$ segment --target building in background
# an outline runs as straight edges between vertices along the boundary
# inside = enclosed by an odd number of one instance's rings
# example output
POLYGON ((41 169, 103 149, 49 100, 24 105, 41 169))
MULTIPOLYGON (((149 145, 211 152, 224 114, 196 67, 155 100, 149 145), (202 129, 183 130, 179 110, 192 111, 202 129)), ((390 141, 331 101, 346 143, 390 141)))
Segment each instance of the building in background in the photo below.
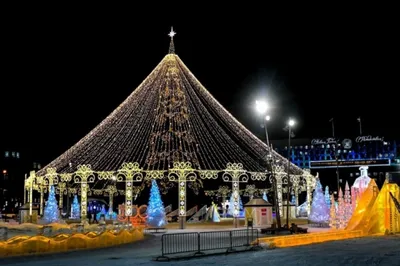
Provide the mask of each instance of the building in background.
POLYGON ((400 160, 399 141, 393 140, 387 140, 383 137, 373 136, 359 136, 351 138, 337 138, 291 139, 291 147, 288 156, 288 140, 272 140, 271 143, 276 151, 286 158, 289 156, 291 162, 302 168, 309 168, 313 174, 319 173, 322 182, 324 186, 328 185, 331 192, 337 191, 338 176, 340 186, 344 189, 345 182, 348 181, 351 185, 359 175, 359 166, 369 166, 369 176, 374 179, 381 186, 386 178, 399 169, 400 165, 400 160))
POLYGON ((24 196, 24 183, 25 175, 32 170, 38 170, 41 168, 41 164, 33 160, 29 153, 20 150, 15 148, 4 149, 0 149, 0 167, 1 171, 0 180, 0 212, 5 213, 16 213, 20 205, 23 204, 24 196))

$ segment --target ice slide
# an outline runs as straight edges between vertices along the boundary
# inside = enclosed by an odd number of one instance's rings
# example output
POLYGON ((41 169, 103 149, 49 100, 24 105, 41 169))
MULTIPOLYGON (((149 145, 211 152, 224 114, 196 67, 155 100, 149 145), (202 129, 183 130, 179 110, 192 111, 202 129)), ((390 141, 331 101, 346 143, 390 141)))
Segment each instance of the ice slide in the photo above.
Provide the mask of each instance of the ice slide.
POLYGON ((372 178, 367 189, 362 195, 352 216, 348 223, 346 230, 362 230, 364 234, 396 233, 400 231, 400 214, 396 205, 400 200, 400 190, 398 184, 385 182, 380 192, 375 182, 372 178))

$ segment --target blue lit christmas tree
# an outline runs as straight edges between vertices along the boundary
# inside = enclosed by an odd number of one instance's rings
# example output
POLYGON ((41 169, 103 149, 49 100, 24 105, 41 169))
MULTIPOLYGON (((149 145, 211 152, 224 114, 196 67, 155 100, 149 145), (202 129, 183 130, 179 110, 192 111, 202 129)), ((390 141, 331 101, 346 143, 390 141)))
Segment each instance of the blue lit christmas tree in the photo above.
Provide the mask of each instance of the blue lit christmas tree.
POLYGON ((262 198, 266 201, 268 202, 268 198, 266 193, 264 190, 263 195, 263 197, 262 198))
POLYGON ((47 223, 53 223, 59 221, 59 214, 58 205, 55 197, 55 193, 54 186, 50 186, 49 190, 49 194, 47 203, 44 210, 43 220, 47 223))
POLYGON ((103 204, 100 212, 96 214, 96 217, 97 221, 100 221, 101 215, 104 215, 105 219, 107 219, 106 216, 107 212, 105 208, 105 205, 103 204))
POLYGON ((212 221, 215 222, 220 222, 220 216, 218 212, 218 207, 214 204, 216 203, 212 202, 213 213, 212 214, 212 221))
POLYGON ((313 194, 313 197, 309 219, 311 222, 319 224, 327 224, 329 223, 330 215, 330 210, 327 205, 325 201, 325 197, 323 192, 322 190, 322 186, 319 179, 317 179, 317 182, 316 187, 313 194))
POLYGON ((80 217, 80 206, 79 204, 77 195, 74 195, 73 204, 72 202, 71 209, 71 218, 74 219, 79 219, 80 217))
POLYGON ((106 218, 106 220, 115 220, 117 219, 117 215, 116 212, 112 212, 112 211, 110 208, 109 210, 105 216, 106 218))
POLYGON ((152 184, 151 188, 149 201, 147 211, 147 224, 152 227, 161 227, 166 225, 166 216, 164 206, 163 204, 158 186, 155 180, 152 180, 152 184))
POLYGON ((296 205, 296 200, 293 190, 291 193, 291 197, 290 204, 295 205, 296 205))
POLYGON ((325 189, 325 201, 329 209, 331 206, 331 197, 329 193, 329 186, 326 186, 325 189))
MULTIPOLYGON (((230 201, 228 211, 228 215, 233 216, 234 206, 234 201, 233 194, 232 192, 230 199, 230 201)), ((243 209, 243 205, 240 195, 238 195, 239 199, 239 214, 238 214, 240 217, 240 211, 244 210, 243 209)))

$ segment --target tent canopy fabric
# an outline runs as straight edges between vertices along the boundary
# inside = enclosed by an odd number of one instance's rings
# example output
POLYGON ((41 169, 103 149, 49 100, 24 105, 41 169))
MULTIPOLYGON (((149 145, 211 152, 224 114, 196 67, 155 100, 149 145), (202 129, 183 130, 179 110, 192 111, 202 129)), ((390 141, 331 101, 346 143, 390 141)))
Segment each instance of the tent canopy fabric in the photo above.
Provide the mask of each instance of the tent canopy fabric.
POLYGON ((254 198, 250 201, 243 206, 247 207, 261 207, 272 206, 272 204, 268 202, 261 198, 254 198))

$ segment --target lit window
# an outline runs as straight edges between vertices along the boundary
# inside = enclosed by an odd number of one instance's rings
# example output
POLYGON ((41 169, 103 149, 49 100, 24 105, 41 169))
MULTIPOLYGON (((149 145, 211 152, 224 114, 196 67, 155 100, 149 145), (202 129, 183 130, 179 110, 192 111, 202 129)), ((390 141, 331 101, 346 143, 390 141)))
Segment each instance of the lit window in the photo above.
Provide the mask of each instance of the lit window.
POLYGON ((18 152, 16 152, 16 158, 20 158, 20 153, 18 152))
POLYGON ((9 151, 5 151, 5 157, 9 157, 9 151))
POLYGON ((41 169, 41 164, 39 164, 37 165, 38 169, 41 169))
POLYGON ((13 157, 15 157, 15 152, 12 152, 11 155, 13 157))
POLYGON ((33 168, 36 169, 37 167, 37 163, 35 161, 33 164, 33 168))

